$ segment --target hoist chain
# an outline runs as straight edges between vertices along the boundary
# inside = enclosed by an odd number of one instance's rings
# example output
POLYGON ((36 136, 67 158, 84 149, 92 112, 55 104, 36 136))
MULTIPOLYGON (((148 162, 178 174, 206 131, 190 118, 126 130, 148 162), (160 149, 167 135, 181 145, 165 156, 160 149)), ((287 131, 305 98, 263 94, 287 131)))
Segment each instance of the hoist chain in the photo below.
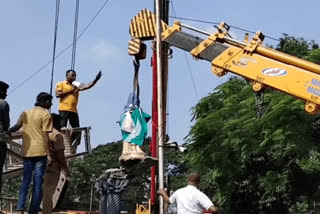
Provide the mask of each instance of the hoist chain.
POLYGON ((257 118, 261 118, 265 112, 264 100, 264 96, 263 92, 260 92, 256 93, 256 94, 255 98, 257 110, 257 118))

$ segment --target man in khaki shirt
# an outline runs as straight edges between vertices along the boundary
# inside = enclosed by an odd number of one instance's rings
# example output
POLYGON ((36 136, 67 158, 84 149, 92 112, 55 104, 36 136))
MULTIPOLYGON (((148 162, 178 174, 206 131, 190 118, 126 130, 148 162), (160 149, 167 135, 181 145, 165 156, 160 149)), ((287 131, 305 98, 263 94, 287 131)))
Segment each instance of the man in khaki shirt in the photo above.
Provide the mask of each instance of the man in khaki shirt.
POLYGON ((16 125, 10 128, 8 132, 13 132, 18 130, 22 127, 23 128, 22 135, 22 147, 23 163, 24 167, 23 172, 23 179, 21 184, 18 203, 17 210, 23 212, 26 208, 26 200, 33 173, 34 173, 33 180, 32 200, 30 204, 28 214, 35 214, 39 212, 40 205, 42 198, 42 190, 43 176, 45 171, 47 159, 49 140, 48 134, 53 130, 52 118, 48 110, 52 104, 52 96, 45 92, 41 92, 37 97, 34 109, 25 111, 21 114, 16 125))

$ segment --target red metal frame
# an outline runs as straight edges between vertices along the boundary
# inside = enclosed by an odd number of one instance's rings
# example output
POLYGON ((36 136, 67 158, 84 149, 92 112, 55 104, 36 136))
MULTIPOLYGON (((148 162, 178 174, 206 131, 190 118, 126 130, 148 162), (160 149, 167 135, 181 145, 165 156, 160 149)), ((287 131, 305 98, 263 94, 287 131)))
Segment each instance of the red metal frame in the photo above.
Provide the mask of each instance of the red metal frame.
MULTIPOLYGON (((156 158, 157 156, 157 131, 158 121, 157 100, 157 68, 156 51, 154 50, 153 52, 152 61, 153 83, 153 87, 152 108, 152 138, 150 146, 151 156, 156 158)), ((151 204, 153 205, 155 204, 156 196, 156 170, 158 169, 154 165, 151 169, 151 204)))

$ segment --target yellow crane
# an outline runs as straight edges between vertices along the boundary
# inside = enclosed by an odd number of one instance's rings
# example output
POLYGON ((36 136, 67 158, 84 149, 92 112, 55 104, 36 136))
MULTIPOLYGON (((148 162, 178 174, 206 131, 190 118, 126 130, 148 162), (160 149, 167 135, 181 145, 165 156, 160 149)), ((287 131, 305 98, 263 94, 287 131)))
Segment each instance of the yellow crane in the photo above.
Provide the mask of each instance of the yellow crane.
MULTIPOLYGON (((229 35, 229 26, 224 22, 219 25, 217 32, 210 34, 206 32, 184 24, 176 20, 171 27, 162 21, 161 25, 162 29, 161 40, 170 45, 187 51, 196 58, 206 60, 211 62, 211 69, 214 74, 220 77, 230 72, 241 76, 249 80, 253 83, 253 90, 258 92, 267 87, 270 87, 305 101, 305 109, 309 114, 316 114, 320 107, 320 65, 280 52, 262 45, 264 38, 263 33, 257 32, 253 38, 248 42, 248 35, 243 42, 232 39, 229 35)), ((142 48, 145 46, 139 45, 142 41, 156 38, 156 18, 154 14, 146 9, 142 9, 131 21, 129 31, 132 39, 129 43, 129 54, 137 56, 139 53, 143 53, 142 48)))
MULTIPOLYGON (((172 26, 168 26, 165 22, 161 22, 161 41, 177 48, 187 51, 195 58, 205 60, 210 62, 212 72, 219 77, 226 75, 229 72, 239 75, 252 82, 253 90, 257 92, 262 92, 265 88, 269 87, 298 98, 305 101, 305 111, 311 114, 317 113, 320 107, 320 65, 280 52, 262 45, 264 38, 263 33, 257 32, 250 41, 246 34, 244 41, 238 41, 232 38, 229 34, 230 27, 224 22, 219 25, 217 32, 211 34, 204 31, 182 23, 176 20, 172 26)), ((156 15, 146 9, 142 9, 131 21, 129 31, 131 38, 129 42, 128 51, 129 55, 133 55, 137 59, 144 59, 146 56, 146 46, 143 41, 156 39, 157 30, 156 21, 156 15)), ((149 206, 137 205, 136 214, 147 214, 151 213, 151 205, 149 200, 149 206)))

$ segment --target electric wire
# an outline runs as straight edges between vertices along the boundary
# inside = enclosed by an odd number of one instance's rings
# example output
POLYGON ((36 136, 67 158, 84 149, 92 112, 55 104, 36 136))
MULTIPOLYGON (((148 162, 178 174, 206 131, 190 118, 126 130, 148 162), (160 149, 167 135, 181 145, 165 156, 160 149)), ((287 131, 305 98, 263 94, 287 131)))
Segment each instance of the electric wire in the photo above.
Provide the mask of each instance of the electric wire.
MULTIPOLYGON (((200 101, 197 90, 195 82, 193 76, 190 64, 186 53, 184 52, 183 52, 185 57, 188 69, 192 83, 195 93, 196 97, 197 100, 200 101)), ((170 3, 171 1, 172 12, 173 10, 174 17, 176 17, 176 13, 174 8, 173 1, 171 0, 170 3)), ((170 16, 168 17, 173 17, 171 16, 170 16)))
POLYGON ((174 17, 172 16, 168 16, 171 18, 176 18, 176 12, 173 4, 173 0, 170 1, 172 10, 174 15, 174 17))
POLYGON ((52 95, 53 85, 54 70, 55 62, 56 44, 57 38, 58 24, 59 16, 60 4, 60 0, 56 0, 56 10, 55 19, 54 36, 53 52, 52 61, 52 67, 51 74, 50 91, 50 95, 52 95))
POLYGON ((77 40, 77 36, 78 22, 79 6, 79 0, 76 0, 75 18, 74 24, 74 28, 73 43, 72 54, 71 65, 71 69, 74 70, 75 68, 75 60, 76 54, 77 40))
MULTIPOLYGON (((203 20, 187 18, 184 17, 170 16, 172 18, 183 20, 195 22, 202 23, 217 25, 221 24, 220 23, 216 22, 214 22, 203 20)), ((241 31, 250 33, 255 34, 256 32, 242 28, 231 25, 229 25, 230 27, 241 31)), ((278 41, 279 43, 280 40, 270 36, 266 35, 264 35, 265 37, 275 41, 278 41)))
MULTIPOLYGON (((47 67, 53 60, 51 60, 48 62, 33 73, 9 92, 8 95, 8 96, 11 94, 27 82, 47 67)), ((86 31, 91 25, 96 18, 105 7, 110 0, 106 0, 98 10, 94 16, 84 28, 81 32, 77 38, 78 41, 86 31)), ((64 53, 71 47, 73 46, 73 43, 72 43, 69 45, 60 52, 58 53, 60 54, 56 55, 55 59, 62 55, 64 53)))
POLYGON ((199 101, 200 101, 196 86, 193 75, 190 64, 188 58, 187 54, 185 53, 187 52, 183 52, 187 63, 188 71, 189 71, 192 82, 196 97, 199 103, 199 101))

